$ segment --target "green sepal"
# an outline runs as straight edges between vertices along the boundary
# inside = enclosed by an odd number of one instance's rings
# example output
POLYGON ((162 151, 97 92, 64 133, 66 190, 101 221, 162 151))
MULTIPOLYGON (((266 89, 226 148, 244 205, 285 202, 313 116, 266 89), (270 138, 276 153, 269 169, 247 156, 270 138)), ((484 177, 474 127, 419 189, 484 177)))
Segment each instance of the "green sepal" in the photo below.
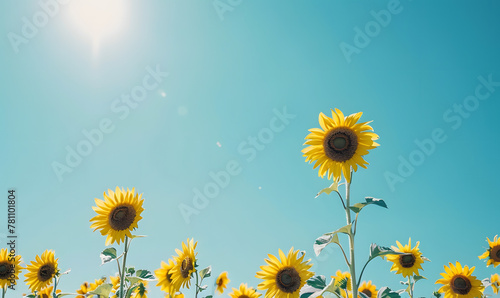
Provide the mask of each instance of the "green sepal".
POLYGON ((338 233, 351 234, 351 230, 352 224, 349 224, 333 232, 328 233, 324 234, 315 240, 315 242, 313 246, 316 256, 318 256, 321 252, 327 245, 331 243, 335 243, 339 244, 338 233))
POLYGON ((383 199, 378 199, 370 197, 366 197, 365 200, 365 202, 361 203, 357 203, 349 207, 349 209, 356 213, 359 213, 365 206, 373 204, 386 208, 388 207, 383 199))
POLYGON ((199 276, 202 281, 203 279, 211 276, 211 270, 212 270, 211 266, 209 266, 199 271, 199 276))
POLYGON ((131 296, 133 292, 138 286, 132 286, 134 287, 130 287, 127 291, 125 297, 126 298, 130 298, 130 296, 131 296))
POLYGON ((104 249, 100 254, 100 257, 102 262, 101 265, 102 265, 111 261, 117 258, 117 252, 115 248, 112 247, 104 249))
POLYGON ((133 275, 136 271, 135 272, 135 267, 130 267, 126 269, 126 273, 130 274, 128 275, 133 275))
POLYGON ((98 296, 98 297, 102 296, 105 297, 109 297, 113 287, 113 285, 108 283, 106 283, 99 285, 94 291, 90 292, 90 294, 94 294, 98 296))

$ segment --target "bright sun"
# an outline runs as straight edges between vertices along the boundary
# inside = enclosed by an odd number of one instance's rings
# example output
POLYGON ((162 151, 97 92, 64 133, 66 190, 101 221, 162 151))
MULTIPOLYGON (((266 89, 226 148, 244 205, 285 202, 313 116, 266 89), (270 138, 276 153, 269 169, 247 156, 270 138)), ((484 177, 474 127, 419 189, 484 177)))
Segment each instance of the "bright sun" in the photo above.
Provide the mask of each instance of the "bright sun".
POLYGON ((124 25, 126 21, 127 11, 127 1, 121 0, 73 0, 69 7, 70 16, 76 24, 92 41, 95 51, 104 38, 117 33, 124 25))

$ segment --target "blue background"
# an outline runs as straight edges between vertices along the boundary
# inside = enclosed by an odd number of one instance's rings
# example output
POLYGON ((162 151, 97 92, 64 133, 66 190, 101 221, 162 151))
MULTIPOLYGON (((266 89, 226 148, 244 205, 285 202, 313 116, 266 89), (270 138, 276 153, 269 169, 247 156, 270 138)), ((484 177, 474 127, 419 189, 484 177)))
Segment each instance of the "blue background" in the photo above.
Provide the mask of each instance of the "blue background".
MULTIPOLYGON (((309 128, 319 127, 318 114, 337 107, 347 114, 363 111, 362 121, 371 121, 381 145, 366 157, 371 166, 355 173, 352 186, 352 201, 358 202, 368 195, 386 200, 389 210, 371 206, 361 212, 356 241, 358 272, 366 259, 370 242, 390 247, 396 242, 421 241, 420 249, 432 262, 423 264, 425 280, 418 283, 414 297, 431 297, 444 265, 457 261, 476 268, 474 273, 480 280, 500 271, 478 259, 487 247, 486 237, 498 235, 498 129, 499 86, 480 91, 491 95, 485 100, 472 100, 481 77, 500 83, 499 2, 450 1, 428 2, 402 0, 399 4, 389 1, 233 1, 232 9, 219 15, 211 1, 127 1, 128 15, 122 30, 103 39, 97 52, 93 50, 91 40, 74 25, 67 12, 71 4, 60 5, 60 12, 16 51, 8 37, 11 32, 22 35, 23 17, 30 18, 41 9, 36 1, 5 1, 1 3, 0 78, 2 88, 0 137, 2 141, 1 186, 5 199, 0 205, 2 246, 6 246, 7 189, 17 189, 17 248, 26 263, 46 249, 55 249, 61 270, 72 269, 59 286, 65 292, 75 292, 81 283, 116 273, 116 265, 100 265, 99 252, 104 249, 105 238, 89 229, 93 203, 109 188, 133 187, 145 197, 143 217, 135 234, 149 235, 133 241, 127 264, 155 271, 189 236, 196 239, 200 267, 212 265, 214 276, 228 270, 232 288, 244 282, 255 288, 260 281, 254 277, 267 256, 292 247, 307 251, 317 274, 334 275, 337 270, 348 271, 338 247, 325 251, 325 257, 315 258, 312 245, 316 237, 345 225, 345 215, 336 196, 322 195, 314 200, 316 192, 330 184, 305 162, 301 150, 309 128), (179 206, 193 206, 194 189, 202 189, 213 180, 209 173, 222 171, 231 160, 237 162, 241 171, 187 222, 179 206), (54 162, 65 164, 68 146, 74 150, 86 138, 82 131, 98 128, 102 119, 110 119, 113 129, 74 167, 59 178, 53 168, 54 162), (158 67, 169 74, 123 119, 112 108, 113 103, 142 83, 148 68, 158 67), (273 134, 251 160, 237 146, 251 147, 248 140, 270 127, 270 120, 285 109, 293 117, 282 131, 273 134), (365 32, 367 24, 372 36, 357 52, 346 56, 341 49, 342 42, 354 47, 358 29, 365 32), (445 134, 428 154, 420 153, 417 142, 432 138, 435 129, 445 134), (397 9, 385 26, 372 25, 376 14, 394 4, 397 9), (412 156, 417 164, 403 177, 397 168, 412 156), (456 104, 470 107, 462 114, 455 111, 456 104), (386 175, 399 175, 400 181, 389 183, 386 175)), ((366 270, 363 279, 399 290, 401 277, 389 271, 391 264, 376 258, 366 270)), ((152 298, 161 294, 153 282, 149 287, 152 298)), ((22 284, 13 298, 29 290, 22 284)))

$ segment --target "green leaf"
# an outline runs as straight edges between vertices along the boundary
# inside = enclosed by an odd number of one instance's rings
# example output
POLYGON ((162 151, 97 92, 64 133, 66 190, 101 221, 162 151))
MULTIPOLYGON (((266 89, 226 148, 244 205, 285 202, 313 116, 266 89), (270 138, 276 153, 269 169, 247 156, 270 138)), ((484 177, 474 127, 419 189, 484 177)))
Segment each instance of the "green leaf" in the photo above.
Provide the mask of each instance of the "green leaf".
POLYGON ((101 252, 100 257, 102 261, 102 265, 111 261, 117 258, 117 252, 115 248, 111 247, 109 248, 107 248, 101 252))
POLYGON ((100 285, 93 291, 89 293, 93 294, 98 295, 98 296, 109 297, 110 293, 112 289, 113 285, 108 283, 105 283, 100 285))
POLYGON ((423 256, 420 257, 425 261, 427 261, 431 262, 431 260, 423 256))
POLYGON ((211 275, 211 268, 212 270, 211 266, 209 266, 199 271, 199 276, 201 280, 202 280, 207 277, 210 277, 211 275))
POLYGON ((420 280, 424 279, 428 279, 423 276, 421 276, 417 275, 413 277, 415 283, 420 280))
POLYGON ((366 197, 364 203, 360 203, 354 204, 355 205, 349 207, 353 212, 358 213, 362 210, 365 206, 373 204, 386 208, 387 208, 387 206, 384 200, 370 197, 366 197))
POLYGON ((213 298, 213 295, 207 295, 209 296, 205 296, 205 298, 213 298))
POLYGON ((138 283, 139 283, 139 281, 143 280, 142 278, 133 276, 130 276, 125 278, 132 284, 130 285, 134 285, 138 283))
POLYGON ((379 256, 383 256, 393 254, 403 254, 405 253, 397 252, 388 247, 386 247, 380 246, 374 243, 372 243, 370 247, 370 253, 369 258, 370 260, 375 258, 379 256))
POLYGON ((326 281, 324 276, 315 276, 308 280, 306 285, 300 290, 300 298, 315 298, 319 296, 324 294, 324 292, 330 292, 337 296, 338 298, 342 298, 339 287, 335 285, 333 278, 327 286, 326 281))
POLYGON ((131 235, 133 236, 129 237, 130 239, 139 238, 148 237, 145 235, 131 235))
POLYGON ((334 182, 328 187, 323 189, 319 192, 318 193, 315 198, 317 198, 320 194, 325 193, 328 195, 333 191, 338 192, 338 188, 339 184, 338 182, 334 182))
POLYGON ((382 287, 378 292, 377 298, 399 298, 401 297, 398 290, 397 292, 396 292, 387 287, 382 287))
POLYGON ((201 292, 207 289, 208 286, 206 285, 201 286, 199 287, 200 291, 201 292))
POLYGON ((326 280, 325 276, 321 275, 317 276, 314 276, 310 278, 310 279, 306 281, 307 285, 311 286, 317 289, 324 289, 326 286, 326 280))
POLYGON ((352 224, 349 224, 333 232, 327 233, 317 238, 313 246, 316 256, 318 256, 321 252, 327 245, 331 243, 335 243, 339 244, 338 236, 337 234, 339 233, 350 234, 351 230, 352 224))
POLYGON ((150 271, 146 270, 137 270, 136 275, 138 277, 139 277, 144 280, 147 279, 153 279, 155 278, 150 271))
POLYGON ((135 272, 135 267, 130 267, 128 268, 127 268, 126 272, 131 275, 133 275, 135 272))

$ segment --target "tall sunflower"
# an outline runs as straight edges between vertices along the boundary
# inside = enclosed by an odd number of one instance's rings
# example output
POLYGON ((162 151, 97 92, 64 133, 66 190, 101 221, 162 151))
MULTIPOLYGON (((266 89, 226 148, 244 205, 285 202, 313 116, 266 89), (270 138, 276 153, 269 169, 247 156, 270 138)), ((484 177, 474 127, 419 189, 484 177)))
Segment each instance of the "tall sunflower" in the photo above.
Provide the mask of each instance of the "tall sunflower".
POLYGON ((161 268, 158 269, 154 271, 155 276, 159 279, 158 280, 157 286, 160 286, 161 291, 163 291, 169 294, 173 294, 177 292, 179 289, 174 286, 172 276, 172 269, 173 269, 175 265, 173 260, 169 258, 168 263, 168 264, 162 261, 161 264, 161 268))
POLYGON ((369 125, 370 122, 357 123, 361 116, 362 112, 350 115, 346 117, 340 110, 336 109, 332 114, 331 118, 322 113, 319 114, 319 123, 322 128, 315 128, 308 130, 311 132, 306 138, 304 145, 311 145, 302 150, 307 162, 311 163, 315 161, 314 168, 320 166, 318 174, 321 178, 327 175, 328 179, 332 179, 336 181, 341 179, 342 174, 349 183, 351 180, 351 169, 357 171, 358 165, 364 168, 369 164, 362 157, 368 154, 368 150, 373 149, 380 145, 373 141, 379 139, 378 135, 372 132, 373 128, 369 125))
POLYGON ((450 262, 448 267, 444 265, 445 273, 441 273, 443 278, 436 281, 436 284, 440 283, 444 285, 437 291, 445 294, 443 298, 471 298, 482 297, 482 291, 485 289, 480 280, 471 275, 476 267, 468 268, 468 266, 462 267, 460 263, 457 261, 455 266, 450 262))
POLYGON ((377 297, 377 293, 376 286, 373 284, 372 284, 371 280, 367 282, 363 281, 359 287, 358 290, 359 293, 362 293, 365 294, 368 298, 377 297))
POLYGON ((228 295, 232 298, 257 298, 261 296, 256 290, 251 287, 248 287, 247 284, 242 283, 239 288, 240 289, 232 288, 233 292, 232 292, 228 295))
POLYGON ((294 252, 292 246, 287 256, 279 249, 279 259, 273 255, 269 254, 269 259, 264 260, 268 265, 260 266, 261 271, 257 272, 256 277, 265 280, 257 286, 259 290, 267 290, 265 295, 266 297, 287 298, 298 298, 300 290, 304 285, 308 279, 314 275, 312 272, 308 271, 312 266, 309 261, 303 261, 305 254, 298 258, 299 249, 294 252))
POLYGON ((393 255, 387 255, 387 260, 393 262, 391 269, 391 271, 397 271, 396 274, 401 274, 405 277, 416 275, 420 275, 418 269, 423 270, 421 265, 424 261, 422 254, 419 249, 419 242, 418 240, 414 248, 411 247, 411 237, 407 245, 402 246, 400 242, 396 241, 398 247, 392 246, 393 251, 404 253, 405 254, 393 255))
POLYGON ((26 279, 25 281, 29 287, 32 292, 40 290, 50 285, 54 277, 59 271, 58 266, 57 259, 55 259, 54 251, 50 250, 45 250, 41 256, 36 255, 36 261, 31 261, 31 264, 26 267, 28 271, 25 275, 26 279))
POLYGON ((498 294, 500 287, 500 277, 499 275, 495 273, 496 274, 491 275, 491 277, 490 281, 492 285, 493 291, 496 294, 498 294))
POLYGON ((15 284, 19 278, 19 274, 23 268, 21 266, 21 256, 17 255, 14 259, 11 259, 8 254, 8 249, 0 249, 0 288, 8 287, 15 284), (14 283, 12 283, 12 274, 14 274, 14 283))
POLYGON ((106 242, 106 246, 117 242, 119 245, 122 240, 124 242, 125 236, 132 237, 131 231, 138 227, 138 221, 142 219, 141 214, 144 209, 142 206, 144 200, 141 199, 142 194, 135 194, 135 188, 125 190, 118 187, 117 186, 115 192, 108 188, 108 194, 104 193, 104 201, 96 198, 95 202, 98 207, 92 206, 93 209, 98 215, 89 220, 92 222, 91 228, 94 228, 94 231, 100 229, 100 233, 107 236, 106 242))
POLYGON ((186 244, 182 241, 182 250, 176 249, 178 256, 174 258, 175 265, 171 271, 172 273, 172 281, 176 289, 180 289, 182 287, 187 287, 189 290, 191 275, 196 271, 195 267, 196 261, 196 255, 195 250, 197 245, 196 241, 193 245, 193 240, 188 238, 186 244))
POLYGON ((492 264, 496 268, 500 263, 500 237, 499 239, 497 234, 491 242, 489 238, 487 238, 488 244, 489 242, 489 247, 486 252, 479 256, 479 259, 484 259, 488 258, 487 265, 488 266, 492 264))
POLYGON ((226 272, 227 271, 223 272, 217 277, 216 282, 216 291, 220 293, 221 294, 223 294, 224 289, 228 286, 227 285, 230 281, 227 276, 228 273, 226 272))

